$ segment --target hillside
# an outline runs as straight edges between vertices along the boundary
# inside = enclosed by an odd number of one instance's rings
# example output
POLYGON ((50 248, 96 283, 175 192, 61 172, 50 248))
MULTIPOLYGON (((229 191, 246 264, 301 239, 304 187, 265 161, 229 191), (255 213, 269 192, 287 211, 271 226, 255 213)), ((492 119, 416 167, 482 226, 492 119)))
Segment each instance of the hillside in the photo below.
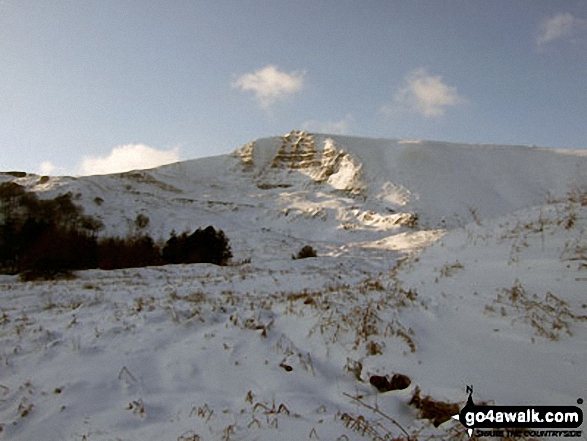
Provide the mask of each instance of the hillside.
POLYGON ((127 235, 137 233, 133 220, 141 213, 150 219, 145 231, 161 241, 173 230, 180 232, 210 225, 223 229, 231 241, 234 265, 223 267, 205 264, 167 266, 109 271, 80 271, 76 279, 21 283, 16 276, 0 276, 0 439, 142 440, 291 439, 444 439, 468 439, 463 427, 453 420, 436 427, 409 403, 418 387, 423 395, 464 406, 466 385, 475 385, 475 399, 504 404, 573 405, 587 394, 587 320, 587 151, 565 151, 519 146, 467 145, 435 142, 355 138, 294 132, 286 135, 253 141, 230 154, 119 174, 73 178, 1 174, 0 183, 11 179, 46 199, 69 191, 86 212, 105 223, 104 235, 127 235), (368 382, 372 375, 406 374, 412 381, 409 389, 380 393, 368 382), (318 258, 294 260, 290 257, 308 243, 318 251, 318 258))
MULTIPOLYGON (((238 253, 248 254, 262 242, 272 243, 262 254, 285 251, 275 243, 289 237, 287 246, 295 248, 306 241, 324 242, 325 248, 339 249, 350 243, 380 240, 398 233, 414 231, 406 228, 417 214, 418 230, 432 230, 465 225, 476 219, 493 218, 564 196, 567 192, 587 182, 587 155, 585 151, 563 151, 515 146, 467 145, 422 141, 384 140, 308 134, 304 132, 292 132, 286 136, 261 139, 237 149, 233 154, 187 161, 153 169, 111 175, 74 178, 60 177, 45 179, 32 175, 16 180, 46 199, 70 190, 86 212, 103 220, 106 226, 105 234, 122 236, 133 233, 132 222, 140 212, 150 217, 149 232, 156 238, 166 238, 172 229, 178 232, 212 224, 229 232, 238 253)), ((15 179, 9 175, 0 176, 2 180, 15 179)))

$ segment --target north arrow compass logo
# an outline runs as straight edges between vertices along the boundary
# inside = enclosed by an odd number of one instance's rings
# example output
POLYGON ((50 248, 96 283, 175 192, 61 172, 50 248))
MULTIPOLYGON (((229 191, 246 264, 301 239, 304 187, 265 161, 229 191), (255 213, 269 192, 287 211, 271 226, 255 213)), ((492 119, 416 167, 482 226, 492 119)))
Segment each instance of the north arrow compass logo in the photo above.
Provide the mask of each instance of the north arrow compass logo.
MULTIPOLYGON (((466 420, 466 412, 471 410, 475 407, 472 400, 473 386, 467 386, 467 390, 468 396, 467 402, 465 406, 459 413, 452 416, 452 418, 460 422, 466 427, 469 427, 465 424, 466 420)), ((470 438, 473 432, 473 428, 468 428, 467 431, 470 438)))

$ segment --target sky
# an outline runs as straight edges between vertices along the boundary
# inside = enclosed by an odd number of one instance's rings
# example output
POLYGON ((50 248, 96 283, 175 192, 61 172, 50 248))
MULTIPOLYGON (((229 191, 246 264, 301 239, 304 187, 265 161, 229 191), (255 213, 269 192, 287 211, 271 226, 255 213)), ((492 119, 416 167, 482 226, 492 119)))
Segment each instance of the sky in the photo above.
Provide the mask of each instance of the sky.
POLYGON ((404 138, 473 143, 532 145, 559 148, 587 149, 587 1, 500 0, 386 1, 308 0, 286 1, 264 0, 173 0, 0 0, 0 171, 19 170, 48 175, 82 175, 108 173, 227 153, 250 141, 295 130, 381 138, 404 138))

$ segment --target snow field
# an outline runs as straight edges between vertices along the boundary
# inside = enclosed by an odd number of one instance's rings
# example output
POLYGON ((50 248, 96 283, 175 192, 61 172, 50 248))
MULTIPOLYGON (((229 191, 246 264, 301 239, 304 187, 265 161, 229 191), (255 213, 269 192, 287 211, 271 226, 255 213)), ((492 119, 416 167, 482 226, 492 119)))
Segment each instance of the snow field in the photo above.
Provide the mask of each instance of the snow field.
POLYGON ((16 276, 0 276, 0 439, 110 440, 363 439, 468 439, 463 427, 451 420, 436 428, 409 403, 417 388, 434 399, 464 405, 466 385, 475 385, 475 400, 507 405, 534 404, 572 405, 586 396, 587 324, 587 210, 583 190, 586 155, 537 149, 335 137, 299 134, 256 141, 239 153, 126 174, 80 178, 52 178, 43 184, 33 175, 16 181, 48 197, 71 190, 87 213, 102 218, 110 235, 133 234, 132 221, 139 212, 150 216, 148 232, 156 238, 210 224, 224 230, 232 243, 235 265, 224 267, 202 264, 105 271, 82 271, 72 280, 21 283, 16 276), (368 383, 371 375, 407 374, 413 382, 407 390, 379 393, 368 383), (309 243, 320 257, 293 261, 290 256, 309 243), (316 161, 327 165, 328 177, 316 161))

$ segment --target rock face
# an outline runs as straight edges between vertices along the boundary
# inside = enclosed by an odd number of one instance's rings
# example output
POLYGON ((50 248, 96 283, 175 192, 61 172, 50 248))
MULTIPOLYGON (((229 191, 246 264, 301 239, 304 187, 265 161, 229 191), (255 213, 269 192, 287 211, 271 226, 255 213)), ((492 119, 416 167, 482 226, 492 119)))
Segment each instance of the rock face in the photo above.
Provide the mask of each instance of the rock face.
POLYGON ((318 167, 321 165, 321 161, 317 158, 317 154, 314 142, 313 136, 303 131, 293 131, 284 136, 278 153, 275 157, 271 165, 272 168, 307 169, 318 167))
POLYGON ((277 150, 268 163, 256 160, 257 149, 256 142, 248 143, 234 153, 240 158, 244 171, 258 173, 257 182, 258 187, 262 189, 298 187, 309 185, 324 184, 334 190, 342 190, 354 195, 361 194, 365 187, 362 181, 362 166, 354 157, 337 146, 331 138, 324 139, 320 146, 315 140, 313 135, 303 131, 293 131, 281 137, 273 139, 278 145, 277 150))
POLYGON ((240 158, 244 166, 245 170, 247 170, 253 167, 253 156, 254 142, 250 142, 243 146, 235 152, 240 158))

